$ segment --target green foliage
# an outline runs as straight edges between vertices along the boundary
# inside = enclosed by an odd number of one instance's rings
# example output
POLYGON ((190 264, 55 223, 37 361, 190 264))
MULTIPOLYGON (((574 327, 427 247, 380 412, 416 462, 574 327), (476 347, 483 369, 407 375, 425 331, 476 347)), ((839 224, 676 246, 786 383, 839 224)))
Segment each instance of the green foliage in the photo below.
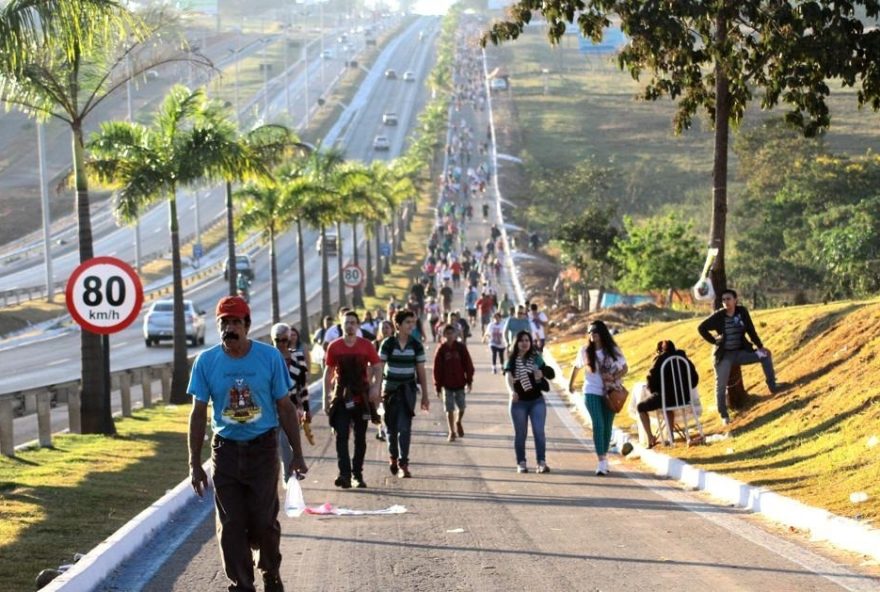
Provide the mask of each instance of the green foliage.
POLYGON ((575 267, 581 275, 581 280, 586 286, 603 287, 611 283, 616 273, 616 262, 609 256, 620 231, 612 224, 616 214, 613 207, 603 207, 592 205, 574 218, 562 224, 554 236, 555 242, 561 250, 563 263, 575 267))
POLYGON ((518 220, 529 229, 536 227, 543 230, 558 229, 559 225, 586 210, 600 209, 603 204, 608 208, 610 179, 617 173, 613 169, 598 165, 590 160, 586 160, 569 169, 541 173, 536 170, 531 176, 530 191, 520 205, 525 215, 518 213, 518 220))
POLYGON ((683 289, 693 284, 699 272, 702 261, 700 242, 693 231, 693 224, 681 221, 675 214, 662 217, 653 217, 637 225, 629 216, 624 218, 624 235, 616 240, 610 255, 620 268, 621 273, 617 286, 624 291, 671 290, 683 289))

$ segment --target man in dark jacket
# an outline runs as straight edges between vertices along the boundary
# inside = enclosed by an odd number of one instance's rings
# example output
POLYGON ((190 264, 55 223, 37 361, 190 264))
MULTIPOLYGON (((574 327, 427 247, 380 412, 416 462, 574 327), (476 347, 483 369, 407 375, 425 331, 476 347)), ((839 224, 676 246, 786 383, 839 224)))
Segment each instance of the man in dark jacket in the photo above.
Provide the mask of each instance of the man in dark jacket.
POLYGON ((440 347, 436 350, 433 367, 433 379, 438 398, 443 394, 449 431, 447 441, 455 441, 456 437, 464 437, 464 431, 461 423, 465 409, 465 393, 471 391, 474 373, 474 368, 470 354, 465 344, 456 340, 456 329, 451 325, 446 325, 443 331, 444 340, 440 347), (456 407, 458 411, 456 418, 456 407))
POLYGON ((746 308, 737 304, 737 295, 734 290, 728 289, 722 292, 723 307, 707 318, 699 325, 698 330, 703 339, 715 346, 714 357, 714 365, 716 380, 715 392, 717 408, 724 425, 730 424, 725 394, 731 368, 735 365, 744 365, 761 362, 767 385, 771 393, 776 393, 778 389, 771 354, 763 345, 746 308))

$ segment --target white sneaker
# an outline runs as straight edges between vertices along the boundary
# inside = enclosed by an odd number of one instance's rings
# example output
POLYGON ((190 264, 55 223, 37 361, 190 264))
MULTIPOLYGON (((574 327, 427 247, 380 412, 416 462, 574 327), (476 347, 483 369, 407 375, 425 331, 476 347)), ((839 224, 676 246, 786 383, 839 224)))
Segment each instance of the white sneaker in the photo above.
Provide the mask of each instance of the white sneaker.
POLYGON ((528 469, 526 463, 527 462, 522 462, 517 465, 517 473, 528 473, 528 469))
POLYGON ((607 475, 608 473, 607 460, 599 460, 596 470, 596 475, 601 476, 607 475))
POLYGON ((550 472, 550 468, 544 462, 540 462, 537 466, 537 473, 546 473, 550 472))
POLYGON ((729 426, 730 422, 729 418, 722 418, 722 425, 725 426, 729 426))

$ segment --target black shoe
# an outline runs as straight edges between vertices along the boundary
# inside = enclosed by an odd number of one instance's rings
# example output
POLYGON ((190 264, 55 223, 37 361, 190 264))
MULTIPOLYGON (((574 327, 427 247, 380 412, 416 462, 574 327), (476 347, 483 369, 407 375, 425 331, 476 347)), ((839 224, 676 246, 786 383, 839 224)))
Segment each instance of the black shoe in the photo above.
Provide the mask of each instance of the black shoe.
POLYGON ((334 482, 334 485, 343 489, 349 489, 352 487, 351 478, 343 476, 338 476, 334 482))
POLYGON ((389 471, 390 471, 392 475, 397 475, 399 470, 399 466, 396 458, 390 458, 389 463, 389 471))
POLYGON ((375 436, 376 439, 382 441, 386 441, 386 438, 383 433, 379 432, 377 432, 375 436))
POLYGON ((367 485, 362 475, 354 474, 352 480, 352 485, 356 488, 367 488, 367 485))
POLYGON ((267 573, 263 574, 264 588, 265 592, 284 592, 284 587, 279 574, 277 573, 267 573))
POLYGON ((398 476, 402 478, 411 478, 412 475, 409 469, 408 463, 400 463, 399 468, 398 476))

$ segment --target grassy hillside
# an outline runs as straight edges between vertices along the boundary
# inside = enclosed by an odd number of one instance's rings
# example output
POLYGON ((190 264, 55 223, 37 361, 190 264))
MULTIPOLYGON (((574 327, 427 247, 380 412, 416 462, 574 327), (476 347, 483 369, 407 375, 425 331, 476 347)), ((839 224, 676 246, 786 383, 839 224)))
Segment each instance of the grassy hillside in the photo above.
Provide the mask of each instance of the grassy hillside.
MULTIPOLYGON (((880 350, 880 299, 757 311, 752 313, 759 335, 773 353, 779 380, 792 386, 776 396, 768 394, 759 365, 744 367, 744 383, 751 396, 748 408, 732 416, 729 439, 688 449, 682 444, 664 451, 708 470, 715 471, 752 484, 762 486, 841 515, 875 521, 880 517, 880 350), (864 503, 851 503, 850 493, 866 492, 870 498, 864 503)), ((707 435, 723 431, 715 410, 711 346, 702 341, 696 330, 699 319, 654 324, 621 333, 618 339, 631 368, 626 385, 645 380, 657 341, 671 338, 678 347, 687 351, 699 370, 704 425, 707 435)), ((583 339, 554 342, 550 350, 565 370, 569 366, 583 339)), ((636 430, 627 416, 621 414, 616 421, 619 427, 636 430)))

